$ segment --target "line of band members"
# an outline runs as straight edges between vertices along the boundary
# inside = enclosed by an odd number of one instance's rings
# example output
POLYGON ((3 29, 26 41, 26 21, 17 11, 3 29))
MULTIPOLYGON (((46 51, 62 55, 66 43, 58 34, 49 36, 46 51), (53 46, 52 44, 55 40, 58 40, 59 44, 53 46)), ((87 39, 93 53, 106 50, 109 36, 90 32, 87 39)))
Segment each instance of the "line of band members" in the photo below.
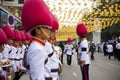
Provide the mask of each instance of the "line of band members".
MULTIPOLYGON (((27 53, 29 45, 30 44, 32 40, 32 36, 28 35, 30 34, 25 33, 25 34, 27 37, 26 39, 22 40, 23 35, 21 35, 21 39, 15 40, 13 40, 9 38, 8 40, 8 44, 4 44, 3 49, 0 53, 0 59, 9 59, 11 63, 12 68, 12 72, 9 67, 0 67, 0 72, 1 70, 0 75, 1 76, 0 79, 1 80, 6 80, 8 79, 7 75, 10 74, 11 74, 12 77, 9 79, 14 80, 19 80, 22 74, 26 72, 28 70, 29 72, 29 69, 28 69, 24 67, 24 63, 23 58, 24 60, 26 56, 24 55, 27 53)), ((58 55, 57 51, 55 51, 54 46, 55 45, 53 45, 48 41, 46 41, 45 45, 45 49, 48 54, 48 58, 47 58, 48 60, 46 64, 43 64, 49 67, 50 69, 50 71, 46 71, 45 73, 51 74, 52 80, 58 80, 59 78, 59 73, 60 69, 59 68, 58 57, 59 53, 58 55)), ((15 33, 16 37, 18 37, 17 32, 16 35, 15 33)), ((36 62, 33 63, 36 64, 37 64, 37 60, 36 62)), ((20 32, 19 30, 16 31, 20 32)))

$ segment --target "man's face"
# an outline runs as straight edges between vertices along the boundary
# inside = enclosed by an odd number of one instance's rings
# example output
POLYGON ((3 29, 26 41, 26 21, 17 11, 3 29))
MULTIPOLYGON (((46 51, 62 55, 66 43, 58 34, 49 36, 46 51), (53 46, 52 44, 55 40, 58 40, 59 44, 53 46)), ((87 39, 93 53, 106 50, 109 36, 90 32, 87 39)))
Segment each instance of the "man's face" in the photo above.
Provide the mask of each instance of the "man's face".
POLYGON ((8 43, 11 45, 13 45, 13 40, 12 39, 8 39, 8 43))
POLYGON ((2 52, 4 48, 4 45, 2 45, 4 44, 0 45, 0 52, 2 52))
POLYGON ((25 40, 25 44, 28 45, 29 45, 29 40, 25 40))
POLYGON ((47 40, 50 38, 50 30, 46 27, 40 27, 42 28, 38 28, 37 33, 38 33, 41 38, 42 36, 42 39, 47 40))
POLYGON ((18 41, 14 41, 14 46, 19 47, 20 46, 18 41))
POLYGON ((55 30, 50 30, 50 39, 52 39, 53 40, 56 34, 55 30))

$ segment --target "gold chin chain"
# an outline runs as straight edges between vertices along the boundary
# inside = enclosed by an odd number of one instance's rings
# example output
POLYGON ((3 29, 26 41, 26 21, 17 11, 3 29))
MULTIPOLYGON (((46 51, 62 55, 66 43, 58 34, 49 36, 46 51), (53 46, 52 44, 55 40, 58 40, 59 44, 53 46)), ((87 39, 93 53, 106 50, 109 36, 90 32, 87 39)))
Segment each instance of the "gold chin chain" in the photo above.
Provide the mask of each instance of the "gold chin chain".
POLYGON ((42 33, 48 38, 49 38, 49 35, 45 32, 43 28, 41 28, 42 33))

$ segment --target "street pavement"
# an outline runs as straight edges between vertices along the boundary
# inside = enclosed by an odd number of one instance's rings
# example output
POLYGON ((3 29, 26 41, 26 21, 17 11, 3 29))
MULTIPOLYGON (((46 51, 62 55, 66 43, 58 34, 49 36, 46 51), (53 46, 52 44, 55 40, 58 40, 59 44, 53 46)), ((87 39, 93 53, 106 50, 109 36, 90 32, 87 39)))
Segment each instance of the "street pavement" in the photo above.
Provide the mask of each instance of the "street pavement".
MULTIPOLYGON (((103 53, 97 53, 96 51, 95 56, 95 60, 91 60, 91 63, 89 69, 89 74, 90 80, 120 80, 120 61, 117 60, 112 57, 110 61, 108 58, 108 56, 104 56, 103 53)), ((60 75, 60 80, 82 80, 81 71, 80 72, 80 67, 77 63, 77 60, 76 55, 75 53, 72 57, 72 62, 71 66, 68 66, 66 60, 66 55, 64 55, 64 64, 62 66, 62 73, 60 75)), ((21 78, 20 80, 29 80, 29 78, 28 74, 24 74, 21 78)))

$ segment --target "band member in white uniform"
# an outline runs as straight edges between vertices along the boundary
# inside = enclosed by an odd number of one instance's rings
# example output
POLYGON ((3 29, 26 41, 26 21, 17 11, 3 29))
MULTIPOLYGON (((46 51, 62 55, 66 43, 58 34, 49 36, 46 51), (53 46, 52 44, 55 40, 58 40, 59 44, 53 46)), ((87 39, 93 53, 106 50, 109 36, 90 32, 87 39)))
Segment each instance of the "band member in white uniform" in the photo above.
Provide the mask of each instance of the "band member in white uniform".
POLYGON ((25 33, 22 31, 20 31, 22 37, 21 40, 20 47, 21 51, 19 55, 20 55, 20 66, 22 71, 26 71, 26 69, 23 65, 23 58, 25 53, 26 47, 24 44, 26 40, 25 33))
POLYGON ((27 0, 24 4, 22 10, 22 15, 21 20, 22 18, 22 24, 24 28, 24 29, 26 32, 30 32, 33 37, 33 39, 28 49, 27 54, 27 63, 29 68, 29 72, 31 79, 32 80, 52 80, 52 79, 48 73, 46 76, 45 71, 46 71, 50 69, 49 66, 45 65, 47 64, 48 56, 46 52, 44 47, 45 45, 45 40, 49 39, 50 35, 49 32, 50 34, 50 29, 52 25, 52 14, 49 10, 49 9, 43 0, 27 0))
POLYGON ((66 45, 64 50, 67 56, 67 65, 71 65, 72 59, 73 49, 73 45, 70 43, 72 43, 72 39, 70 38, 68 38, 67 42, 69 43, 66 45))
MULTIPOLYGON (((7 44, 8 40, 7 42, 7 38, 5 33, 1 28, 0 31, 0 61, 3 59, 2 50, 3 52, 4 44, 7 44)), ((6 71, 3 70, 1 66, 0 67, 0 80, 7 80, 7 76, 6 71)))
MULTIPOLYGON (((4 31, 8 39, 8 44, 6 44, 4 45, 4 49, 2 53, 3 53, 3 58, 5 59, 9 59, 10 56, 9 56, 13 51, 13 49, 12 49, 14 42, 13 44, 13 39, 14 41, 15 37, 14 33, 11 27, 7 25, 3 26, 2 28, 4 31)), ((8 67, 5 69, 9 75, 9 73, 12 73, 11 76, 12 74, 11 79, 15 78, 14 77, 14 72, 12 68, 11 71, 9 67, 8 67)), ((14 61, 12 60, 11 62, 13 67, 14 61)))
POLYGON ((89 80, 89 66, 90 62, 89 55, 88 53, 89 49, 88 41, 87 41, 86 37, 88 33, 85 25, 83 24, 78 24, 76 30, 78 36, 80 41, 80 44, 78 50, 78 64, 80 65, 81 69, 82 76, 82 80, 89 80))
POLYGON ((50 38, 46 43, 46 50, 48 54, 48 58, 49 56, 48 61, 48 63, 51 65, 49 65, 51 69, 50 68, 50 73, 53 79, 54 80, 58 80, 59 78, 58 74, 59 70, 59 65, 58 61, 57 56, 54 49, 54 43, 55 31, 59 29, 59 25, 58 21, 54 15, 53 16, 53 22, 52 29, 50 29, 50 38), (48 43, 48 41, 49 41, 49 42, 48 43))
MULTIPOLYGON (((54 47, 54 45, 56 43, 56 38, 55 38, 52 40, 52 47, 53 47, 53 56, 52 55, 50 60, 51 60, 51 65, 50 66, 51 66, 51 76, 52 76, 53 80, 59 80, 59 71, 60 71, 60 67, 59 68, 58 53, 57 54, 54 47)), ((54 36, 55 37, 55 36, 54 36)))
POLYGON ((14 44, 12 48, 12 51, 9 55, 9 59, 13 60, 14 62, 13 67, 14 73, 15 71, 15 76, 13 80, 19 80, 20 66, 20 55, 19 55, 21 51, 20 44, 19 43, 21 42, 21 38, 20 31, 18 30, 14 30, 15 37, 14 42, 14 44))
POLYGON ((8 59, 8 56, 11 51, 12 51, 11 47, 13 44, 13 40, 15 37, 14 33, 10 26, 6 25, 7 26, 3 26, 2 28, 4 31, 8 39, 8 44, 5 44, 4 47, 5 47, 2 53, 3 53, 3 57, 4 59, 8 59))

